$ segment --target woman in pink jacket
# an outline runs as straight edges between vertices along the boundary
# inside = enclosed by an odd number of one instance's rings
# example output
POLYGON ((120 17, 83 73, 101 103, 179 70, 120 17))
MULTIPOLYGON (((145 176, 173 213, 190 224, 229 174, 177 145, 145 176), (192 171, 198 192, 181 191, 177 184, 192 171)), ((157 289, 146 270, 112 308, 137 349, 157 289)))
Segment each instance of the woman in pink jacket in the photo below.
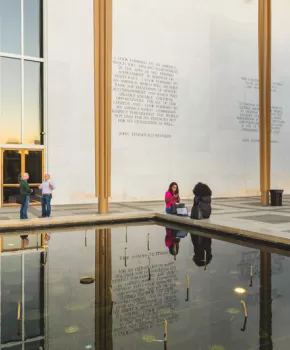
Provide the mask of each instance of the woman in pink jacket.
POLYGON ((165 194, 166 212, 166 213, 171 214, 172 214, 172 205, 174 205, 178 203, 180 203, 179 190, 178 185, 176 182, 172 182, 169 186, 169 188, 168 190, 165 194))

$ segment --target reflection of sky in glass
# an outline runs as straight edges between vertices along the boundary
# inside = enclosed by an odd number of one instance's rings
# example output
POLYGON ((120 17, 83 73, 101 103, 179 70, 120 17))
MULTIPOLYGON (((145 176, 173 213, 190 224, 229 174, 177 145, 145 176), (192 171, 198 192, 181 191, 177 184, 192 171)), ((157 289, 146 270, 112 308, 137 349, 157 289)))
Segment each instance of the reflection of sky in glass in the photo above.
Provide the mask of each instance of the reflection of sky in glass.
MULTIPOLYGON (((24 140, 21 139, 21 60, 0 57, 0 143, 12 143, 39 144, 42 121, 42 63, 29 61, 24 61, 24 126, 24 140)), ((21 55, 21 0, 0 0, 0 51, 10 53, 21 55)), ((24 40, 23 45, 23 55, 35 57, 42 57, 42 0, 23 0, 23 19, 24 31, 23 36, 24 40)))
POLYGON ((42 109, 41 96, 42 92, 41 79, 41 63, 37 62, 29 61, 25 61, 24 64, 24 130, 24 144, 31 144, 40 143, 41 122, 42 116, 42 109))
POLYGON ((21 54, 21 5, 20 0, 0 0, 0 51, 5 52, 16 54, 21 54))
POLYGON ((42 56, 40 40, 41 36, 41 18, 42 14, 41 5, 41 0, 24 0, 24 54, 27 56, 31 56, 38 57, 42 56))
POLYGON ((17 59, 13 59, 0 57, 0 126, 0 143, 21 143, 21 61, 17 59))

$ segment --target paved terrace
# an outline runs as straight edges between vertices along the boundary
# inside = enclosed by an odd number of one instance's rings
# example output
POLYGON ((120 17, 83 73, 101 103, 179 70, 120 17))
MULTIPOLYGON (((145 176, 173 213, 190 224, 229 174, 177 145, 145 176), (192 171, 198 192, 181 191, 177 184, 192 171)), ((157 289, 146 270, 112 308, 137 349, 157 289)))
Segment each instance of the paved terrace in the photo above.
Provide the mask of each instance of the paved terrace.
MULTIPOLYGON (((290 246, 290 196, 284 195, 282 207, 261 206, 257 197, 213 199, 213 213, 210 220, 195 221, 190 220, 190 225, 226 232, 237 235, 243 235, 256 238, 269 240, 272 242, 281 242, 290 246)), ((49 219, 37 219, 41 214, 41 210, 40 206, 31 206, 29 209, 29 216, 30 220, 19 220, 19 207, 8 207, 0 208, 0 228, 3 233, 4 227, 9 227, 22 228, 28 230, 32 227, 40 224, 44 227, 53 223, 59 224, 64 223, 73 225, 76 222, 84 224, 105 219, 114 218, 125 220, 127 218, 150 217, 157 213, 161 219, 165 219, 169 217, 164 215, 164 202, 138 202, 110 203, 109 216, 97 215, 97 205, 93 204, 63 205, 56 205, 52 207, 52 217, 49 219)), ((170 216, 171 222, 184 223, 188 224, 190 219, 170 216)), ((190 210, 192 201, 183 201, 190 210)))

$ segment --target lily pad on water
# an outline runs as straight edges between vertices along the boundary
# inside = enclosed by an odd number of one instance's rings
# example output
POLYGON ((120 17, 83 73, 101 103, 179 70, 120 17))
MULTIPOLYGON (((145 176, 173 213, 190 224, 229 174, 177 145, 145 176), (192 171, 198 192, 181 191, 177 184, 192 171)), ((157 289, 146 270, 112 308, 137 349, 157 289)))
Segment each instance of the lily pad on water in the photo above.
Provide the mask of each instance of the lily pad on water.
POLYGON ((230 308, 226 310, 226 312, 233 315, 233 314, 237 314, 240 313, 240 310, 235 308, 230 308))
POLYGON ((226 348, 221 345, 214 345, 210 347, 209 346, 209 350, 226 350, 224 349, 226 348))
POLYGON ((67 327, 65 330, 66 333, 70 334, 78 332, 79 328, 78 326, 69 326, 71 327, 67 327))
POLYGON ((151 335, 144 335, 142 338, 142 340, 148 343, 151 343, 155 341, 156 340, 155 336, 151 335))

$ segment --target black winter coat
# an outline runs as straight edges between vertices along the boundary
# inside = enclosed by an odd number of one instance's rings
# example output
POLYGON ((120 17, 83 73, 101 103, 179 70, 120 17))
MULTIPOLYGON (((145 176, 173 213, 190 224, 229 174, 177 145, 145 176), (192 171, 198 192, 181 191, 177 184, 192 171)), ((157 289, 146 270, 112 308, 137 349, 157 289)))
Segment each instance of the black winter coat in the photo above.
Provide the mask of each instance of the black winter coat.
POLYGON ((198 218, 198 205, 200 209, 202 214, 202 218, 205 219, 209 219, 211 215, 212 210, 211 205, 211 196, 205 196, 201 197, 195 196, 193 206, 191 211, 191 215, 190 217, 197 220, 198 218))

